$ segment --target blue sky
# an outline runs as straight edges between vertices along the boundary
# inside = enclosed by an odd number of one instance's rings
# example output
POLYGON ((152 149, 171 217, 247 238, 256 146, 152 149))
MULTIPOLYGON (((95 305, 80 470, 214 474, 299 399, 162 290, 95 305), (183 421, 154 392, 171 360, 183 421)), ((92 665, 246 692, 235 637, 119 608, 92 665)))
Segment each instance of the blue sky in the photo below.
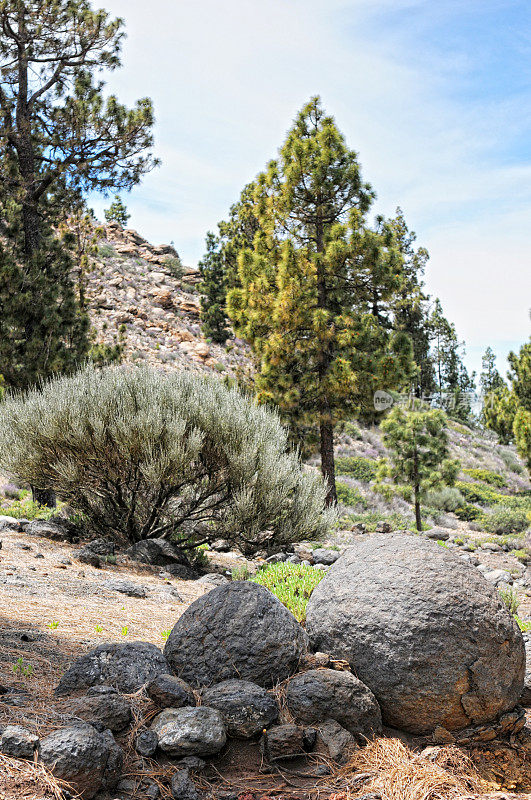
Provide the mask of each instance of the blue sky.
MULTIPOLYGON (((223 219, 242 188, 275 154, 296 112, 311 95, 318 94, 359 156, 365 176, 379 194, 375 210, 390 215, 399 204, 420 242, 430 250, 427 289, 441 299, 446 312, 467 344, 467 365, 477 370, 487 344, 499 354, 499 367, 505 372, 505 355, 529 338, 531 297, 531 4, 526 0, 219 0, 152 0, 148 7, 139 0, 101 0, 108 10, 125 18, 128 35, 123 54, 124 68, 110 76, 109 85, 126 103, 146 94, 154 99, 156 115, 156 152, 164 163, 125 199, 132 214, 130 224, 156 243, 174 241, 185 263, 195 263, 202 254, 205 233, 223 219)), ((95 197, 92 203, 99 215, 108 202, 95 197)))

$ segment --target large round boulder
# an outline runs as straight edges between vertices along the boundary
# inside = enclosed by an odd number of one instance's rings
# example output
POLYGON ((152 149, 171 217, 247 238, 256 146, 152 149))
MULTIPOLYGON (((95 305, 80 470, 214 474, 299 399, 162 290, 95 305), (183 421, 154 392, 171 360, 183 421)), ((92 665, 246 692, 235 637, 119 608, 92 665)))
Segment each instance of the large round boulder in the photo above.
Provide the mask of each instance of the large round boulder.
POLYGON ((380 733, 382 728, 382 722, 380 708, 372 692, 350 672, 327 669, 315 669, 294 676, 289 682, 286 694, 286 706, 298 723, 321 723, 332 719, 359 739, 369 738, 380 733))
POLYGON ((414 733, 430 733, 438 726, 453 730, 488 721, 515 706, 521 696, 525 669, 525 656, 522 635, 497 594, 478 571, 436 543, 411 534, 373 535, 360 540, 337 561, 313 593, 307 606, 307 628, 313 648, 347 660, 356 674, 376 695, 386 724, 414 733))
POLYGON ((297 671, 299 662, 307 647, 307 635, 292 615, 269 590, 253 582, 238 581, 217 587, 191 604, 175 625, 166 643, 164 654, 175 674, 194 686, 207 686, 230 679, 239 679, 251 681, 263 687, 270 687, 297 671))

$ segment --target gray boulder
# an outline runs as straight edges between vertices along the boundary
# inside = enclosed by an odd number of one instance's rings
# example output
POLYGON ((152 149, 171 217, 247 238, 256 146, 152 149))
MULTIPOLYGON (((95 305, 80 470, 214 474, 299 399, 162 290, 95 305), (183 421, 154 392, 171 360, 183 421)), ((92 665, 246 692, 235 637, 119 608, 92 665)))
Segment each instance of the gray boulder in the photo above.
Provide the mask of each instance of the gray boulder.
POLYGON ((108 692, 95 695, 71 699, 64 710, 68 713, 90 723, 99 730, 109 729, 114 732, 120 732, 129 726, 132 717, 130 704, 122 695, 116 692, 108 692))
POLYGON ((3 731, 0 740, 0 750, 4 755, 16 758, 33 759, 34 752, 38 746, 40 740, 37 736, 21 726, 15 725, 8 725, 3 731))
POLYGON ((152 539, 147 539, 136 543, 123 552, 133 560, 148 564, 155 566, 165 566, 173 564, 180 564, 189 565, 188 559, 173 543, 161 538, 156 538, 152 539))
POLYGON ((25 530, 28 535, 59 541, 68 541, 72 536, 71 532, 65 524, 55 521, 49 520, 35 519, 29 523, 25 530))
POLYGON ((8 516, 0 515, 0 531, 5 530, 12 530, 17 532, 21 530, 20 524, 18 519, 8 516))
POLYGON ((323 548, 316 548, 313 552, 313 559, 316 564, 331 565, 337 561, 340 556, 339 551, 323 548))
POLYGON ((327 749, 331 759, 340 763, 345 762, 356 746, 356 739, 351 733, 339 724, 336 720, 330 719, 320 724, 318 728, 318 737, 327 749))
POLYGON ((278 719, 279 712, 278 703, 274 697, 264 689, 252 682, 234 679, 225 681, 203 692, 202 699, 205 705, 219 710, 222 714, 227 725, 227 731, 230 736, 238 738, 250 738, 260 733, 278 719))
POLYGON ((100 790, 114 787, 119 779, 123 762, 123 752, 116 744, 110 732, 100 733, 88 724, 59 729, 41 740, 40 751, 40 759, 53 773, 58 778, 67 782, 85 800, 91 800, 100 790))
POLYGON ((274 726, 264 733, 260 742, 260 748, 262 753, 267 760, 272 761, 295 758, 300 756, 312 749, 316 738, 314 729, 306 729, 291 723, 274 726))
POLYGON ((192 688, 186 682, 174 675, 163 674, 156 677, 147 687, 147 693, 151 700, 161 708, 178 708, 186 706, 195 706, 196 703, 192 688))
POLYGON ((327 669, 316 669, 294 676, 289 682, 286 694, 286 705, 297 722, 308 723, 320 723, 330 719, 335 720, 353 735, 362 740, 381 733, 382 725, 380 708, 372 692, 350 672, 327 669))
POLYGON ((159 649, 150 643, 142 642, 132 642, 130 643, 113 643, 103 644, 76 660, 63 675, 55 691, 58 696, 67 695, 75 691, 102 684, 111 685, 126 694, 135 692, 158 675, 171 672, 168 664, 159 649))
POLYGON ((190 605, 175 625, 166 643, 164 654, 175 673, 193 685, 209 685, 233 678, 248 680, 265 687, 270 687, 297 671, 298 664, 307 647, 307 635, 292 615, 269 590, 253 582, 237 581, 216 588, 190 605))
POLYGON ((148 596, 148 592, 144 587, 133 582, 125 579, 112 578, 103 582, 102 587, 106 589, 124 594, 130 597, 141 598, 145 598, 148 596))
POLYGON ((394 534, 390 536, 375 535, 357 542, 340 558, 313 592, 307 607, 307 628, 314 649, 348 660, 354 672, 373 692, 380 704, 385 723, 418 734, 430 733, 438 726, 453 730, 489 721, 515 706, 521 695, 525 669, 524 645, 521 633, 497 594, 477 570, 446 549, 429 540, 409 534, 394 534))
POLYGON ((192 755, 199 756, 207 756, 216 754, 223 748, 226 742, 226 727, 221 713, 217 710, 202 706, 197 708, 166 709, 156 716, 152 723, 151 728, 158 736, 159 748, 168 755, 174 757, 180 757, 192 755))

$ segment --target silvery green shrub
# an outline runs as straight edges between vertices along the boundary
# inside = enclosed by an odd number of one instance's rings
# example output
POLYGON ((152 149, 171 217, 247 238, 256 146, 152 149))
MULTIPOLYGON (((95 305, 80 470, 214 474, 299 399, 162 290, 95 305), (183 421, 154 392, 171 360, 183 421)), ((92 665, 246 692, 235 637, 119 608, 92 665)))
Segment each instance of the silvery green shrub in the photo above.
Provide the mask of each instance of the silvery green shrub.
POLYGON ((173 538, 187 549, 223 537, 251 554, 255 549, 284 547, 287 543, 322 534, 334 518, 324 507, 326 491, 320 475, 304 470, 297 454, 288 448, 288 435, 275 412, 255 405, 236 390, 226 388, 219 380, 190 373, 165 373, 145 367, 111 367, 101 370, 88 366, 72 377, 59 377, 28 393, 8 397, 0 406, 0 465, 5 472, 28 484, 46 486, 86 517, 92 531, 132 542, 154 537, 173 538))

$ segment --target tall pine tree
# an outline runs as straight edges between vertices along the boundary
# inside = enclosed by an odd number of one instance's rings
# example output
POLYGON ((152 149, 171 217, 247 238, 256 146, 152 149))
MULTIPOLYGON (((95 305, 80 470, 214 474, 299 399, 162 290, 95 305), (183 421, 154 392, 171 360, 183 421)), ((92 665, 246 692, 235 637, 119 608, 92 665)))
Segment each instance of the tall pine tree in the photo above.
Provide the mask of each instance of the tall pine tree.
POLYGON ((411 376, 413 367, 410 342, 406 334, 392 332, 390 318, 392 299, 401 279, 402 260, 389 225, 381 220, 370 230, 365 219, 375 194, 362 179, 356 153, 348 148, 333 119, 325 114, 318 98, 313 98, 300 112, 276 160, 254 181, 249 218, 256 221, 252 247, 241 248, 238 258, 238 280, 228 296, 228 311, 238 334, 251 342, 259 372, 256 379, 260 399, 273 401, 289 419, 315 422, 319 429, 322 472, 328 483, 328 503, 336 502, 334 451, 334 426, 345 413, 374 414, 373 391, 401 387, 411 376))

